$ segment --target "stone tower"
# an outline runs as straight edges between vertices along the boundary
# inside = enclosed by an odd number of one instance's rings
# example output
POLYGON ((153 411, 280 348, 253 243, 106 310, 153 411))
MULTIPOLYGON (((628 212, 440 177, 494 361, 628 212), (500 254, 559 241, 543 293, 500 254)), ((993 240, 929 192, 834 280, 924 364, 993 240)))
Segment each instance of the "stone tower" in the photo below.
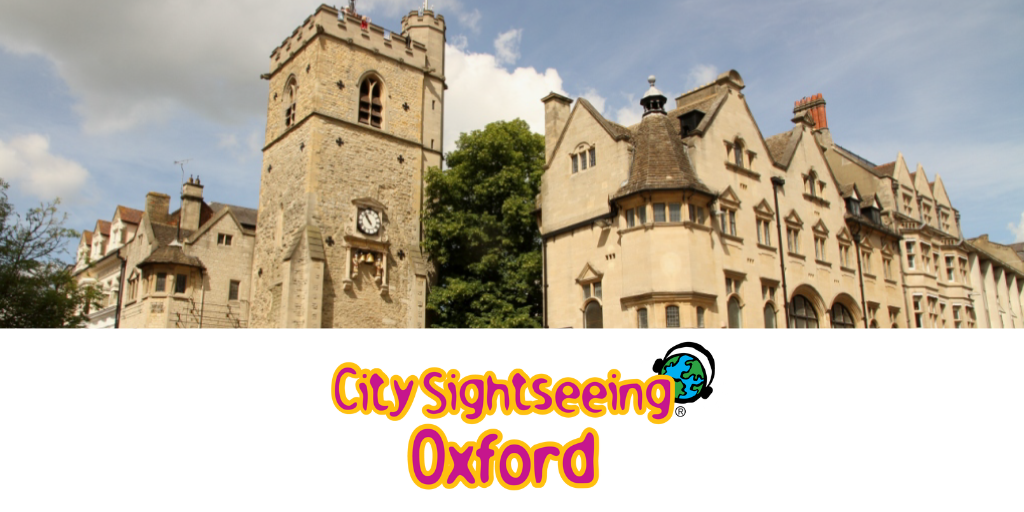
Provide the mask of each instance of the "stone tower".
POLYGON ((262 76, 269 81, 268 110, 253 268, 250 327, 326 328, 424 327, 427 284, 426 258, 420 251, 424 174, 429 167, 441 165, 444 76, 445 21, 429 10, 412 12, 403 18, 401 35, 372 24, 353 11, 322 5, 271 54, 270 72, 262 76))

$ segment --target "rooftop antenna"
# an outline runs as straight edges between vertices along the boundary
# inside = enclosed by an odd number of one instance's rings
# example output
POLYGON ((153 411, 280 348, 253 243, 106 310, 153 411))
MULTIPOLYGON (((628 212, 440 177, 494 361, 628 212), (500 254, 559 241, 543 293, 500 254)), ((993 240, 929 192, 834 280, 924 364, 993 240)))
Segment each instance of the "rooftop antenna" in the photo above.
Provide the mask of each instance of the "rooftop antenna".
MULTIPOLYGON (((180 247, 182 245, 180 241, 181 236, 180 228, 183 206, 183 199, 179 199, 179 216, 177 224, 176 237, 174 241, 168 245, 180 247)), ((185 183, 184 174, 184 165, 193 159, 182 159, 174 162, 174 165, 179 165, 181 169, 181 185, 179 190, 182 191, 185 183)))

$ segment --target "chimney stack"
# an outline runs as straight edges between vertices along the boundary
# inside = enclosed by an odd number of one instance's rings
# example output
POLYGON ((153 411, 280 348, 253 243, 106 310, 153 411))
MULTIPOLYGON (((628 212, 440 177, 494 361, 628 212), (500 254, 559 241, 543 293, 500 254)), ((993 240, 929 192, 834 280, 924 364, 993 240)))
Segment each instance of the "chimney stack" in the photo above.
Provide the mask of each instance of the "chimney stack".
POLYGON ((184 230, 194 231, 199 229, 201 210, 203 199, 203 187, 199 181, 190 177, 188 181, 183 185, 181 198, 182 204, 180 216, 180 228, 184 230))
POLYGON ((169 216, 170 196, 156 192, 149 192, 146 197, 145 207, 145 211, 151 222, 161 224, 168 224, 169 216))
POLYGON ((552 156, 551 153, 561 133, 565 126, 570 113, 571 99, 562 95, 553 92, 541 100, 545 106, 545 123, 546 161, 550 162, 552 156))
POLYGON ((809 113, 814 121, 815 125, 815 130, 819 130, 828 129, 825 105, 826 103, 821 92, 810 97, 806 97, 800 100, 795 102, 794 115, 799 115, 805 111, 809 113))

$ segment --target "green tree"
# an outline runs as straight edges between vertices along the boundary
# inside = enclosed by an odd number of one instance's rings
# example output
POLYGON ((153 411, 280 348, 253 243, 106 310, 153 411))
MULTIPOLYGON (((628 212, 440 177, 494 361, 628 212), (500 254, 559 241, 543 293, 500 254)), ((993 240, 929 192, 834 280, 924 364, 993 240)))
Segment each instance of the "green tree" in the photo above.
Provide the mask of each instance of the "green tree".
POLYGON ((496 122, 458 138, 456 150, 447 155, 449 169, 443 171, 433 167, 427 174, 427 202, 423 217, 424 237, 423 247, 436 266, 438 279, 428 298, 427 309, 434 327, 503 328, 534 328, 542 326, 542 312, 540 235, 533 213, 543 171, 545 142, 542 136, 532 133, 524 121, 518 119, 510 122, 496 122))
POLYGON ((99 292, 91 287, 81 287, 74 281, 68 265, 60 260, 59 256, 66 253, 67 240, 79 237, 76 231, 63 227, 68 215, 58 211, 59 199, 28 210, 24 216, 15 212, 7 196, 8 184, 0 178, 0 328, 36 328, 81 327, 87 320, 83 312, 85 304, 98 302, 99 292))

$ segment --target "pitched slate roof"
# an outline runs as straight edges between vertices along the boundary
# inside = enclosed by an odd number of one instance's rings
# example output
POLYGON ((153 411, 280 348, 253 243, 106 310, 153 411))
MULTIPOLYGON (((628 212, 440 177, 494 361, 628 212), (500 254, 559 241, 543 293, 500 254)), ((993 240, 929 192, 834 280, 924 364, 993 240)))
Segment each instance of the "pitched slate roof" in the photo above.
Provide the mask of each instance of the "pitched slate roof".
POLYGON ((798 126, 795 127, 789 131, 778 134, 768 138, 765 142, 772 160, 786 169, 791 162, 797 147, 802 137, 802 129, 798 126))
POLYGON ((144 213, 143 211, 138 210, 118 205, 117 212, 122 222, 137 225, 141 223, 141 219, 144 213))
POLYGON ((884 177, 891 177, 894 175, 896 162, 894 161, 888 163, 877 166, 873 168, 874 173, 879 176, 884 177))
POLYGON ((110 234, 111 223, 109 221, 99 220, 97 222, 97 231, 105 236, 109 236, 110 234))
POLYGON ((250 228, 254 228, 257 224, 257 210, 255 209, 232 205, 214 202, 209 204, 209 205, 214 214, 219 213, 221 209, 228 208, 242 226, 250 228))
POLYGON ((180 246, 168 246, 161 247, 153 252, 137 266, 141 268, 149 265, 162 264, 172 264, 204 269, 206 268, 198 257, 184 255, 185 254, 180 246))
POLYGON ((677 98, 677 107, 667 114, 671 120, 693 111, 700 111, 705 115, 694 129, 694 133, 704 133, 712 121, 728 95, 726 90, 714 87, 713 83, 677 98))
POLYGON ((647 115, 636 128, 632 139, 634 147, 633 160, 628 180, 612 198, 621 198, 641 191, 654 190, 690 189, 714 195, 699 179, 694 170, 685 145, 678 130, 678 123, 667 115, 647 115))
POLYGON ((158 245, 162 246, 167 245, 177 239, 180 241, 184 241, 192 232, 189 230, 181 230, 180 235, 180 239, 178 237, 179 233, 176 225, 163 225, 153 223, 151 226, 158 245))
POLYGON ((615 141, 628 140, 630 136, 630 130, 616 123, 606 120, 585 98, 578 98, 579 105, 587 110, 608 133, 615 141))
POLYGON ((90 245, 92 244, 93 232, 91 231, 84 231, 83 234, 83 238, 85 239, 86 245, 92 246, 90 245))

